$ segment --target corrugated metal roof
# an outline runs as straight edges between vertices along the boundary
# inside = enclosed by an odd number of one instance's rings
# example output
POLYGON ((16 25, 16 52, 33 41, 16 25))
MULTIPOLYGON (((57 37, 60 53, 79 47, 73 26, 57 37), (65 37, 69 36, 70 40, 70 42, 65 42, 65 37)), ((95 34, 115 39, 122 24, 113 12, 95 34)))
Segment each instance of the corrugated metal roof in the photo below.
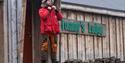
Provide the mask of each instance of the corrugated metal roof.
POLYGON ((94 7, 97 7, 111 9, 118 10, 125 11, 125 0, 62 0, 62 2, 73 3, 75 4, 86 5, 94 7))

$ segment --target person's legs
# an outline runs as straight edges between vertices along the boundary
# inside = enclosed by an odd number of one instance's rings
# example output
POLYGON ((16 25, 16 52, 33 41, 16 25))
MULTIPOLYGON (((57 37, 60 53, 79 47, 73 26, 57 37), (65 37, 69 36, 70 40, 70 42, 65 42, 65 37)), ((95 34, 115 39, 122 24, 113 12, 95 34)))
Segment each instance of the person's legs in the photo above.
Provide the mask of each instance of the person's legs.
POLYGON ((52 63, 56 63, 56 49, 57 47, 55 41, 55 35, 54 34, 50 34, 49 37, 51 44, 51 51, 52 55, 51 53, 52 57, 52 63))

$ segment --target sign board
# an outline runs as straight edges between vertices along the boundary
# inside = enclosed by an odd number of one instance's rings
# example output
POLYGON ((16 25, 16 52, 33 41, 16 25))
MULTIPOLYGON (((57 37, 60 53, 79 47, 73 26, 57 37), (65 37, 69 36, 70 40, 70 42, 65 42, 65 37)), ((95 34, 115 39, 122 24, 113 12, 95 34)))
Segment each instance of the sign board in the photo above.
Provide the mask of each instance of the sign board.
POLYGON ((106 34, 106 29, 104 28, 106 28, 104 24, 95 23, 80 21, 76 21, 67 19, 63 19, 61 22, 61 32, 68 33, 74 33, 81 34, 92 35, 101 36, 105 36, 106 34))

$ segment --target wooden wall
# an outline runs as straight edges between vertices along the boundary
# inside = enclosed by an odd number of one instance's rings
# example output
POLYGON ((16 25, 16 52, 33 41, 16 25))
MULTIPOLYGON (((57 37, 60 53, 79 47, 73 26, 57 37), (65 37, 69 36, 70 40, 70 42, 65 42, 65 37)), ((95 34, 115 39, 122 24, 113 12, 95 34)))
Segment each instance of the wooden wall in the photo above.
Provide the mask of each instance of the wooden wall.
POLYGON ((114 57, 122 59, 120 60, 125 60, 125 18, 119 17, 110 16, 97 14, 91 13, 82 12, 78 11, 64 10, 63 11, 64 18, 72 19, 77 20, 79 20, 87 22, 91 22, 105 24, 106 26, 106 35, 105 37, 101 37, 85 35, 73 34, 69 34, 61 33, 58 37, 58 43, 62 46, 58 46, 61 48, 58 48, 58 53, 57 57, 59 61, 64 62, 65 60, 72 59, 79 59, 84 61, 88 60, 92 60, 98 58, 103 58, 114 57))

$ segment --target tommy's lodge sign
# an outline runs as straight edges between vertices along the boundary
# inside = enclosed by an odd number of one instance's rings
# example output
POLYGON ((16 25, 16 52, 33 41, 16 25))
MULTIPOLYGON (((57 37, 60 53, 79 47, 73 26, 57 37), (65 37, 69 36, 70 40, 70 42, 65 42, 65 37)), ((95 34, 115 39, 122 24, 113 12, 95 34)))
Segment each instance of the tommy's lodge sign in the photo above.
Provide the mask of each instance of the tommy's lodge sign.
POLYGON ((75 21, 67 19, 63 19, 61 22, 61 31, 65 33, 70 33, 81 34, 92 35, 101 36, 105 36, 106 34, 105 28, 106 28, 104 24, 95 23, 80 21, 75 21))

